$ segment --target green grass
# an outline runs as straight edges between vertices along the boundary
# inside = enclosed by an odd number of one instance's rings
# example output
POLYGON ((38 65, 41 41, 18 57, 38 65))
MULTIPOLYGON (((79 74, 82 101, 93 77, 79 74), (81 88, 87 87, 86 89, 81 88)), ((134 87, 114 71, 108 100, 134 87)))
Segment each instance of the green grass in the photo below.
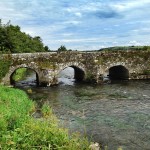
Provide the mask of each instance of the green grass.
POLYGON ((21 126, 22 123, 27 119, 30 112, 33 108, 34 107, 33 102, 29 100, 26 94, 20 90, 17 90, 1 86, 0 87, 0 119, 1 117, 0 122, 2 121, 3 123, 0 123, 0 132, 8 129, 10 130, 21 126), (3 126, 3 125, 4 122, 5 126, 3 126))
POLYGON ((13 76, 13 80, 15 81, 19 81, 23 79, 24 79, 25 75, 26 77, 27 68, 20 68, 18 69, 17 69, 13 76))
POLYGON ((62 128, 58 126, 58 121, 56 117, 55 117, 49 107, 50 106, 44 105, 41 110, 44 117, 40 119, 36 119, 31 116, 31 114, 33 114, 35 110, 35 105, 28 97, 23 91, 17 89, 9 88, 2 86, 0 86, 0 92, 1 90, 0 99, 0 149, 9 149, 16 150, 14 149, 33 150, 38 150, 36 149, 43 150, 78 150, 76 149, 83 150, 88 150, 89 148, 89 144, 90 144, 86 138, 81 138, 79 134, 75 134, 69 135, 67 129, 62 128))
POLYGON ((5 78, 5 76, 9 70, 9 69, 11 62, 11 56, 10 59, 8 55, 8 58, 3 59, 3 57, 2 59, 0 55, 0 82, 4 76, 5 78))

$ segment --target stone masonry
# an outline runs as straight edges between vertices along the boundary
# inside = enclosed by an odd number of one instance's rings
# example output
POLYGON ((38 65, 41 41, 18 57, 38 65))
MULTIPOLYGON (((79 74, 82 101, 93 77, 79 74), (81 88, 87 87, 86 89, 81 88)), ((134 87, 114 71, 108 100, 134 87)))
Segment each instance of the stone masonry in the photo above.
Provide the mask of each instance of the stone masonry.
MULTIPOLYGON (((60 72, 67 67, 72 67, 75 71, 75 79, 78 81, 85 81, 89 82, 102 83, 106 77, 112 76, 125 74, 124 77, 127 77, 129 79, 150 79, 150 51, 110 51, 90 52, 68 51, 64 52, 60 52, 34 53, 10 54, 9 55, 11 62, 9 70, 5 76, 2 80, 1 83, 5 85, 11 85, 11 76, 16 69, 24 67, 32 69, 36 72, 40 87, 41 86, 48 86, 53 85, 58 83, 57 79, 60 72), (118 67, 118 71, 113 69, 113 67, 118 67), (111 72, 111 67, 113 71, 111 72), (121 73, 119 72, 124 71, 121 73)), ((3 54, 0 58, 4 60, 6 58, 7 54, 3 54)))

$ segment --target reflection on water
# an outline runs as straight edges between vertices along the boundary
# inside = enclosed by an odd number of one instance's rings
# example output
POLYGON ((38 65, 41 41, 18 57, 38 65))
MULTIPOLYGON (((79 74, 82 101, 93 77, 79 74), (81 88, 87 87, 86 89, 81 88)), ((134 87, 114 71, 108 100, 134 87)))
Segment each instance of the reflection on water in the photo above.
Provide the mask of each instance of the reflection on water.
MULTIPOLYGON (((78 84, 75 83, 70 85, 61 84, 58 86, 49 87, 45 88, 39 87, 31 87, 33 92, 30 97, 37 102, 39 106, 45 103, 53 108, 54 113, 58 116, 61 124, 70 129, 70 132, 75 131, 80 131, 83 135, 85 134, 93 141, 101 143, 108 146, 108 150, 116 150, 118 146, 122 146, 123 150, 150 150, 150 86, 150 80, 143 81, 139 80, 140 81, 133 81, 115 82, 110 84, 100 85, 78 84)), ((26 90, 26 87, 23 88, 26 90)))
POLYGON ((68 67, 66 68, 59 73, 58 83, 60 84, 67 85, 74 85, 75 80, 74 77, 74 69, 72 67, 68 67))
POLYGON ((25 80, 23 80, 15 82, 15 87, 21 87, 19 88, 25 87, 26 87, 26 88, 31 86, 34 87, 32 86, 36 87, 37 86, 36 75, 37 74, 33 73, 31 74, 26 76, 25 80))

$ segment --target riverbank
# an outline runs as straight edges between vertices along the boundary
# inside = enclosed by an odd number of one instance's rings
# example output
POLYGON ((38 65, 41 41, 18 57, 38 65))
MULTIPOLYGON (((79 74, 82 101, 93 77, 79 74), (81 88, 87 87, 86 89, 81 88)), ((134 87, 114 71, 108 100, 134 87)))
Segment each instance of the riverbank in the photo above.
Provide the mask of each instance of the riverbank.
POLYGON ((0 86, 1 95, 0 96, 0 149, 42 149, 47 150, 45 149, 78 150, 76 149, 83 150, 88 150, 89 148, 89 144, 90 144, 86 138, 81 138, 79 134, 75 134, 69 135, 67 129, 61 128, 58 126, 58 122, 57 118, 53 115, 52 111, 49 107, 45 105, 41 108, 41 112, 43 117, 42 119, 36 119, 31 116, 35 113, 35 106, 34 102, 29 99, 27 95, 23 91, 16 89, 0 86))

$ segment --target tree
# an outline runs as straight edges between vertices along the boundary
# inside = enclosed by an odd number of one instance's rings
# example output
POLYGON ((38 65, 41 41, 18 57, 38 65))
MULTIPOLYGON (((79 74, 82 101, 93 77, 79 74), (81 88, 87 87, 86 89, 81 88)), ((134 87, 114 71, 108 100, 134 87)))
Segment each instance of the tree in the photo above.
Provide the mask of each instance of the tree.
POLYGON ((14 26, 10 24, 10 20, 7 24, 2 24, 2 23, 0 19, 0 52, 3 53, 22 53, 43 52, 47 52, 49 50, 48 46, 44 46, 43 42, 42 44, 42 39, 38 36, 32 37, 29 35, 23 32, 21 32, 21 30, 19 26, 14 26))
POLYGON ((48 46, 45 46, 44 48, 46 52, 47 52, 51 51, 48 46))
POLYGON ((61 45, 59 49, 58 47, 58 52, 65 51, 67 51, 66 47, 63 45, 61 45))

